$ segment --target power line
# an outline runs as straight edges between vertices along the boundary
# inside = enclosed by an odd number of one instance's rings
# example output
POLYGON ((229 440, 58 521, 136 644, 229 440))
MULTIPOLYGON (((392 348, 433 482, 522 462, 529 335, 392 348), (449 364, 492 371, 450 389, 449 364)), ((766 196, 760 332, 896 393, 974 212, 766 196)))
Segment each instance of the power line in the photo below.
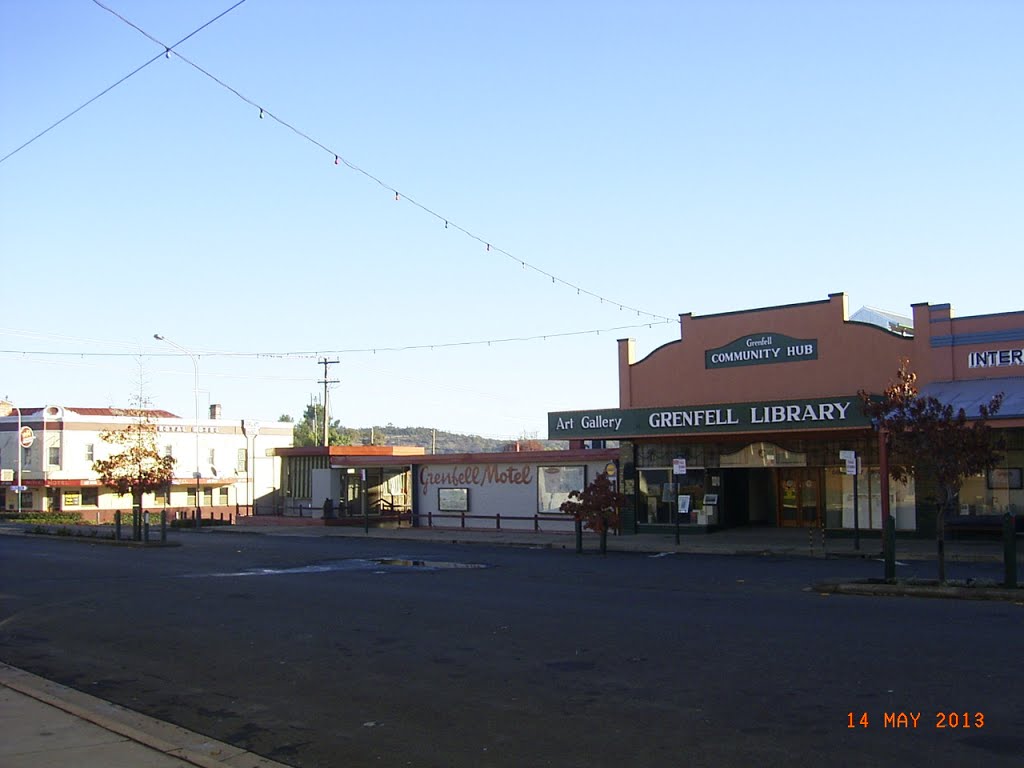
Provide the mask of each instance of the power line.
MULTIPOLYGON (((171 46, 160 45, 165 49, 162 53, 158 54, 99 93, 88 100, 12 151, 0 158, 1 164, 45 135, 79 112, 158 60, 162 56, 169 56, 171 51, 245 2, 245 0, 240 1, 204 24, 171 46)), ((117 13, 96 0, 92 0, 95 4, 116 16, 124 22, 132 26, 155 42, 156 40, 117 13)))
MULTIPOLYGON (((327 355, 393 353, 399 352, 418 351, 527 342, 611 333, 672 323, 677 321, 664 320, 640 324, 598 329, 540 334, 536 335, 450 342, 443 342, 414 345, 369 347, 302 351, 261 351, 249 352, 208 350, 195 352, 197 357, 223 357, 269 359, 281 358, 294 359, 310 359, 327 355)), ((84 357, 176 357, 181 353, 173 352, 154 352, 148 351, 118 352, 58 351, 0 349, 0 354, 84 357)))
POLYGON ((642 310, 604 297, 532 264, 493 244, 487 239, 465 228, 438 212, 410 197, 381 179, 348 160, 342 155, 254 101, 177 51, 173 51, 173 46, 169 47, 136 25, 102 5, 98 0, 92 0, 100 7, 110 12, 153 42, 165 48, 167 56, 171 53, 231 93, 246 104, 258 110, 260 120, 265 116, 291 131, 301 138, 333 157, 335 165, 342 164, 367 178, 394 195, 396 201, 404 200, 445 225, 445 229, 454 229, 484 246, 486 251, 500 254, 528 269, 551 280, 553 284, 559 284, 577 291, 577 295, 585 295, 623 310, 635 312, 637 316, 646 316, 662 322, 678 322, 678 320, 642 310))

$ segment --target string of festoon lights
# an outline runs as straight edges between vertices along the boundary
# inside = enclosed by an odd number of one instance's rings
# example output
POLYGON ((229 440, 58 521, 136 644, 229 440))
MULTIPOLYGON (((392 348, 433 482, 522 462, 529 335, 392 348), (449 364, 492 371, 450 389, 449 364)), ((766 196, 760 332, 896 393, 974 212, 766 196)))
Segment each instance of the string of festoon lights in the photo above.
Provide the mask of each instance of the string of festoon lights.
MULTIPOLYGON (((259 351, 193 350, 197 358, 206 357, 272 359, 317 359, 326 355, 341 355, 391 353, 440 350, 450 348, 476 347, 549 340, 563 338, 617 333, 621 331, 650 328, 664 321, 652 321, 646 323, 604 328, 521 336, 394 346, 387 345, 332 349, 259 351)), ((27 357, 115 357, 136 358, 141 356, 150 357, 180 357, 180 352, 167 351, 156 352, 138 349, 127 351, 132 344, 125 342, 111 342, 62 336, 57 336, 56 341, 98 344, 124 347, 116 351, 0 349, 0 354, 27 357)), ((37 336, 31 332, 0 328, 0 335, 37 336)))
MULTIPOLYGON (((489 253, 501 255, 520 265, 522 269, 534 272, 555 284, 574 290, 578 296, 585 296, 640 317, 646 317, 656 323, 673 323, 679 320, 654 313, 613 300, 560 277, 519 257, 496 245, 486 238, 458 224, 451 219, 406 194, 375 175, 347 159, 341 154, 253 100, 176 50, 174 46, 167 45, 98 0, 92 0, 97 6, 110 13, 162 48, 163 54, 168 58, 173 55, 219 85, 245 103, 258 111, 258 119, 269 119, 288 129, 296 135, 324 152, 337 165, 342 165, 372 181, 392 195, 396 201, 405 201, 442 224, 446 230, 454 230, 479 243, 489 253)), ((246 0, 240 0, 231 10, 246 0)))
MULTIPOLYGON (((239 0, 236 3, 194 30, 171 46, 164 46, 165 50, 159 53, 86 101, 23 143, 0 158, 0 165, 63 123, 161 58, 161 56, 170 57, 168 53, 246 2, 246 0, 239 0)), ((117 15, 115 12, 100 3, 96 2, 101 8, 117 15)), ((122 18, 127 23, 132 23, 122 18)))

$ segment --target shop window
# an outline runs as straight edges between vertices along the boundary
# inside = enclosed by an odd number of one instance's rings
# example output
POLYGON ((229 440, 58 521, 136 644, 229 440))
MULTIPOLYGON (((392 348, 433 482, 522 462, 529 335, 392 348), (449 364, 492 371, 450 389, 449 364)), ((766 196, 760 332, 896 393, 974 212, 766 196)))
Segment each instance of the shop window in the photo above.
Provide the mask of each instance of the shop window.
POLYGON ((1005 464, 981 475, 965 478, 959 494, 959 506, 953 515, 1001 515, 1009 512, 1015 514, 1020 511, 1024 484, 1024 469, 1021 465, 1021 456, 1015 457, 1016 465, 1012 466, 1005 464))
POLYGON ((638 470, 637 496, 637 519, 640 524, 674 524, 680 509, 680 497, 690 497, 687 502, 684 498, 683 507, 687 510, 678 517, 681 525, 700 523, 705 491, 705 469, 688 467, 686 475, 674 475, 671 468, 645 469, 638 470))
MULTIPOLYGON (((856 476, 857 490, 857 513, 855 521, 854 508, 854 476, 846 474, 841 468, 834 467, 825 471, 825 504, 826 526, 851 530, 856 527, 862 530, 880 530, 882 511, 880 488, 880 477, 878 467, 862 467, 861 473, 856 476)), ((906 483, 889 478, 889 510, 895 521, 897 530, 912 530, 916 528, 916 508, 915 483, 912 477, 906 483)))
POLYGON ((81 506, 81 493, 78 489, 74 491, 66 491, 63 493, 62 508, 78 507, 81 506))
POLYGON ((669 443, 655 443, 637 445, 637 462, 639 467, 658 467, 671 466, 674 459, 686 459, 688 465, 699 466, 706 466, 705 451, 705 446, 701 444, 669 443))
POLYGON ((99 489, 94 487, 90 488, 81 488, 81 505, 94 507, 98 506, 99 489))
POLYGON ((582 491, 586 486, 586 468, 583 464, 579 466, 543 466, 538 468, 538 514, 561 514, 560 505, 569 499, 570 491, 582 491))

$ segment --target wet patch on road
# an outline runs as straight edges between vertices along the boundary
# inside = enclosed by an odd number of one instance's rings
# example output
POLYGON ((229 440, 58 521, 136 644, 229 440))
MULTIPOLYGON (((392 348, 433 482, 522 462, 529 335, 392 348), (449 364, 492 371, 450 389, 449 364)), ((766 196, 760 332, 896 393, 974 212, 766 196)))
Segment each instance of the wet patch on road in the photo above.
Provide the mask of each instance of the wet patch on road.
POLYGON ((362 559, 356 558, 336 560, 302 566, 279 568, 252 568, 239 571, 198 574, 185 574, 184 578, 270 576, 335 572, 341 571, 354 572, 368 572, 382 574, 404 572, 433 572, 445 570, 476 569, 488 568, 487 564, 444 561, 437 561, 396 557, 362 559))

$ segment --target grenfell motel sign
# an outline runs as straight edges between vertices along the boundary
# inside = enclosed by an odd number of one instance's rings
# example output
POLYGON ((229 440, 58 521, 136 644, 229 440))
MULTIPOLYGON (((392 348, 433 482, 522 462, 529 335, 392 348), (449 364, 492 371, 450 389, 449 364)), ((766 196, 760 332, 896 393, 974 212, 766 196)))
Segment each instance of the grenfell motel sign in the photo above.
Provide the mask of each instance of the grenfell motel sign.
POLYGON ((862 413, 859 397, 840 397, 753 403, 733 403, 720 405, 678 406, 664 408, 612 409, 548 413, 548 439, 614 439, 631 437, 679 434, 747 432, 808 429, 827 429, 871 426, 870 419, 862 413))

